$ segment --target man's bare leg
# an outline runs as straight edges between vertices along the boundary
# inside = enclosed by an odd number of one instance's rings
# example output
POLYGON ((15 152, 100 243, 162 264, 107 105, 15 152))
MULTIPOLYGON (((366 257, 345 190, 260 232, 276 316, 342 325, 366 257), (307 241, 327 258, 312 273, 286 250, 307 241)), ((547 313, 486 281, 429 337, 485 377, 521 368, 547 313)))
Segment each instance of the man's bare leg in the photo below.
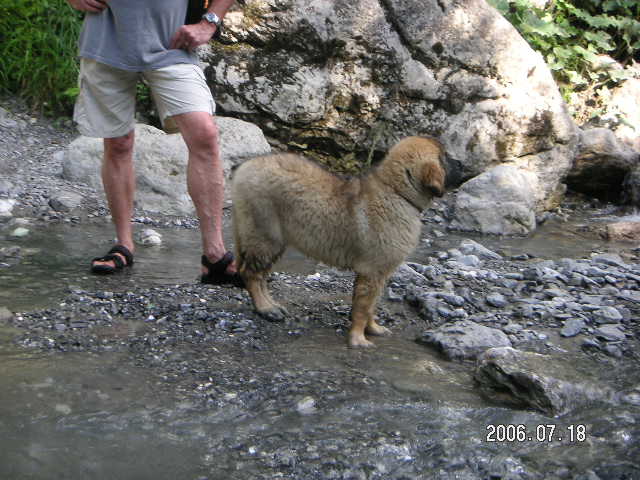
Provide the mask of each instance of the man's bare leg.
MULTIPOLYGON (((226 252, 222 232, 222 213, 224 197, 224 178, 222 161, 220 157, 219 148, 218 128, 213 117, 207 112, 191 112, 173 116, 189 150, 189 157, 187 173, 187 181, 188 191, 194 203, 197 215, 199 219, 204 254, 213 264, 221 259, 226 252)), ((226 269, 226 273, 236 273, 235 263, 231 263, 226 269)), ((207 273, 206 268, 203 267, 203 273, 207 273)))
MULTIPOLYGON (((133 241, 133 231, 131 221, 133 210, 135 190, 135 176, 133 162, 134 130, 128 134, 119 138, 104 138, 104 154, 102 166, 102 182, 116 231, 117 244, 123 245, 133 253, 135 248, 133 241)), ((104 265, 115 267, 115 263, 111 261, 103 262, 96 261, 93 265, 104 265)), ((126 265, 126 259, 120 254, 116 253, 122 260, 126 265)))

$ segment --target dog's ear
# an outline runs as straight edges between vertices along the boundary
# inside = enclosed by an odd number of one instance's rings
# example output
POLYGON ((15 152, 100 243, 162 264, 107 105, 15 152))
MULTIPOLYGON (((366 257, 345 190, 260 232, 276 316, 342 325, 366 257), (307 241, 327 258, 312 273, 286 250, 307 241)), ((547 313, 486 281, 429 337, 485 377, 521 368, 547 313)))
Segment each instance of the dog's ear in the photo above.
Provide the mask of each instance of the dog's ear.
POLYGON ((424 188, 431 196, 441 197, 444 195, 445 187, 445 171, 438 160, 434 159, 435 160, 427 162, 423 165, 421 182, 424 188))

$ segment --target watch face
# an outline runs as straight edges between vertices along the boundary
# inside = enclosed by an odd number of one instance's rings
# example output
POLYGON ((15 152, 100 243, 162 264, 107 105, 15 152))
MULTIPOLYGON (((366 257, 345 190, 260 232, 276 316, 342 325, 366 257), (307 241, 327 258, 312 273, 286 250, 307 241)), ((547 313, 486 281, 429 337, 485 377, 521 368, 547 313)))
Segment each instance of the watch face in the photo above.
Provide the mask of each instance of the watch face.
POLYGON ((220 21, 219 17, 214 13, 209 12, 205 14, 204 13, 203 18, 207 21, 216 25, 219 25, 220 21))

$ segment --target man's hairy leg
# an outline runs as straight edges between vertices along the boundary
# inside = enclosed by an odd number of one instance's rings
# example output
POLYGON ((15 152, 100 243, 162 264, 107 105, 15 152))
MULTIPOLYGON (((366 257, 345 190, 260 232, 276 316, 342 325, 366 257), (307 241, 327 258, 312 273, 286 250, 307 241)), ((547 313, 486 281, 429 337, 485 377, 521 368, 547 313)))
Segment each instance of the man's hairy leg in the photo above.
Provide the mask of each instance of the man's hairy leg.
MULTIPOLYGON (((222 212, 224 197, 224 178, 222 162, 219 151, 218 128, 212 115, 207 112, 191 112, 173 116, 189 150, 189 157, 187 173, 187 186, 199 219, 204 255, 213 263, 221 259, 226 252, 222 232, 222 212)), ((227 269, 227 273, 234 273, 236 268, 233 262, 227 269)), ((202 273, 207 273, 205 268, 202 273)))
MULTIPOLYGON (((117 243, 124 246, 133 253, 135 248, 133 241, 133 232, 131 220, 133 210, 135 190, 135 175, 133 161, 134 131, 122 137, 104 138, 104 155, 102 167, 102 181, 116 231, 117 243)), ((111 261, 93 263, 98 265, 102 264, 115 267, 115 263, 111 261)), ((121 254, 117 254, 125 262, 125 258, 121 254)))

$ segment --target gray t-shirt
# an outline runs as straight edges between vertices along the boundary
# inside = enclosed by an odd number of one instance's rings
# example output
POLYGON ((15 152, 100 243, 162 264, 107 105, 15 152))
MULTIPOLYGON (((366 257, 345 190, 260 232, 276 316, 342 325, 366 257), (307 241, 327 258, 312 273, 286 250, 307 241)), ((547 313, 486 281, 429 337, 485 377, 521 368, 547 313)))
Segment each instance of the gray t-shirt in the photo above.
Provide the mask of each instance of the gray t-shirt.
POLYGON ((198 63, 195 54, 179 49, 169 49, 170 40, 176 31, 184 24, 188 0, 108 0, 108 7, 99 13, 86 13, 79 43, 79 55, 125 70, 134 71, 152 70, 180 63, 198 63))

